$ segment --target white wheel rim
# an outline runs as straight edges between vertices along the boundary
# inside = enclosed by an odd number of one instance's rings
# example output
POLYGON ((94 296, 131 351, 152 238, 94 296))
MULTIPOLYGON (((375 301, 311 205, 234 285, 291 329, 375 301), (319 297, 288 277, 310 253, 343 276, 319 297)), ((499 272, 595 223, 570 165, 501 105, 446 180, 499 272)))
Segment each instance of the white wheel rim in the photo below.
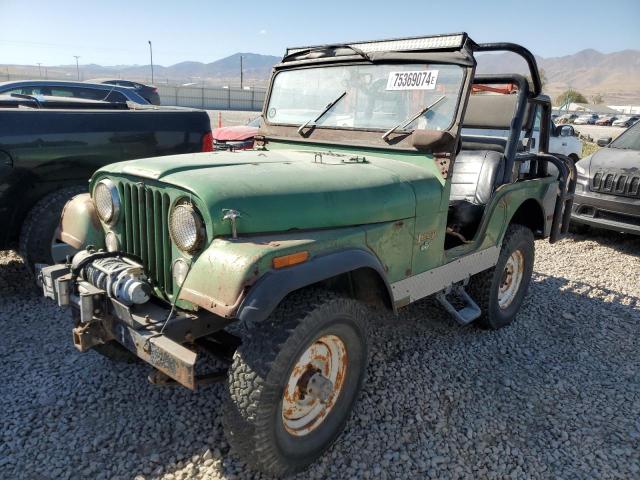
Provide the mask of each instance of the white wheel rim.
POLYGON ((347 352, 344 343, 336 335, 325 335, 315 340, 299 358, 291 372, 283 394, 282 407, 282 420, 285 428, 291 435, 300 436, 308 434, 320 425, 332 410, 336 403, 344 383, 347 366, 347 352))
POLYGON ((524 256, 520 250, 516 250, 511 255, 507 261, 503 273, 501 282, 498 293, 498 302, 501 309, 506 309, 511 305, 517 294, 520 288, 524 274, 524 267, 525 265, 524 256))

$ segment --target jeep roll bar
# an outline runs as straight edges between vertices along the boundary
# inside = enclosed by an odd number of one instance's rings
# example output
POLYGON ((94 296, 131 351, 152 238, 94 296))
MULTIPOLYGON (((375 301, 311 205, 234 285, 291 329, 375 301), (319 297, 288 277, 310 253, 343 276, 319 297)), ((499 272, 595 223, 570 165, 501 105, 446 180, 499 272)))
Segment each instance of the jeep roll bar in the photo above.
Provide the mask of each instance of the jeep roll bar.
POLYGON ((516 96, 516 105, 511 123, 504 153, 505 163, 504 175, 499 184, 507 184, 512 182, 512 175, 515 158, 520 140, 520 135, 524 122, 524 117, 527 105, 529 101, 529 89, 527 80, 522 76, 517 74, 501 75, 479 75, 474 78, 473 83, 488 84, 516 84, 518 88, 518 92, 516 96))
POLYGON ((541 107, 540 136, 541 140, 537 157, 546 161, 537 163, 537 175, 542 176, 548 175, 547 162, 554 164, 558 170, 559 174, 558 193, 555 204, 549 239, 550 243, 554 243, 566 236, 568 232, 577 179, 577 172, 575 164, 570 158, 563 155, 548 153, 548 143, 551 113, 551 104, 548 96, 540 96, 530 100, 532 104, 541 107))
POLYGON ((522 46, 517 44, 505 42, 498 42, 494 43, 489 43, 477 44, 477 48, 473 48, 475 52, 498 52, 503 51, 515 53, 523 58, 527 63, 531 77, 533 90, 531 92, 532 96, 536 97, 541 94, 542 85, 536 60, 533 54, 529 50, 522 46))
POLYGON ((542 120, 540 124, 540 142, 536 162, 536 175, 543 177, 548 175, 547 163, 555 165, 558 170, 558 192, 555 203, 549 238, 550 243, 554 243, 563 238, 568 231, 577 177, 577 172, 573 161, 562 155, 548 153, 548 143, 550 123, 551 107, 549 98, 544 95, 536 95, 530 98, 529 84, 523 76, 515 74, 508 75, 479 75, 474 77, 473 84, 516 84, 518 89, 514 114, 510 127, 504 154, 505 163, 504 176, 500 184, 512 183, 514 164, 521 132, 525 121, 524 117, 528 103, 530 104, 529 115, 533 116, 537 107, 542 109, 542 120))

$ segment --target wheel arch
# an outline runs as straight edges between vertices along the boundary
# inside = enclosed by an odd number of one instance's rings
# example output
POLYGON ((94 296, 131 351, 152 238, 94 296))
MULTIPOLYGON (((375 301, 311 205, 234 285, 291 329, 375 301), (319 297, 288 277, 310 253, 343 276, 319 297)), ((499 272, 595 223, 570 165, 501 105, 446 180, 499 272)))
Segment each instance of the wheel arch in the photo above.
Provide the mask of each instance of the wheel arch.
POLYGON ((349 249, 314 257, 307 262, 279 270, 271 270, 263 276, 251 287, 235 315, 238 319, 249 324, 264 321, 288 295, 303 288, 320 284, 331 290, 338 291, 371 305, 381 305, 396 312, 391 289, 384 269, 377 257, 370 252, 362 249, 349 249))
POLYGON ((543 205, 536 198, 528 198, 520 204, 511 217, 507 225, 516 224, 522 225, 528 227, 534 234, 535 238, 541 238, 545 236, 546 226, 546 218, 543 205))

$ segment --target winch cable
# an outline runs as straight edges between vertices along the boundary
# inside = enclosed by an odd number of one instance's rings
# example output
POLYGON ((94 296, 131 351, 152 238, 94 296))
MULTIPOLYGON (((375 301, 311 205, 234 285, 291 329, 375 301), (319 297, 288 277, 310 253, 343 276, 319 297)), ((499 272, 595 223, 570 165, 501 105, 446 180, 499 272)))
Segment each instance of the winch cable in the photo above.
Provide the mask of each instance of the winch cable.
POLYGON ((181 292, 182 288, 186 281, 189 276, 192 267, 192 263, 188 264, 188 269, 184 279, 180 285, 171 302, 171 308, 166 318, 161 327, 160 331, 149 336, 145 341, 143 348, 147 352, 149 348, 148 345, 152 339, 163 335, 165 328, 174 314, 176 308, 176 304, 181 292))

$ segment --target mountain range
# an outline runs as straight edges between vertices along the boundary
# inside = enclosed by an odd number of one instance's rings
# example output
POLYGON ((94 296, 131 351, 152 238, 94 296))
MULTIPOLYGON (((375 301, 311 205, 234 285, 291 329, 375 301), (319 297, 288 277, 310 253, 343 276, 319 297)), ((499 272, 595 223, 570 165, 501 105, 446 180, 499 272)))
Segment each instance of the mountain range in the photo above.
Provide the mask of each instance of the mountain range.
MULTIPOLYGON (((605 103, 611 105, 640 105, 640 50, 627 50, 605 54, 592 49, 586 49, 571 55, 544 58, 536 55, 539 67, 543 70, 546 81, 543 91, 553 98, 568 88, 573 88, 581 92, 589 99, 596 95, 601 95, 605 103)), ((156 84, 194 84, 210 86, 239 85, 240 69, 240 59, 242 55, 244 85, 265 87, 272 68, 282 57, 249 53, 237 53, 210 63, 187 61, 168 66, 154 65, 154 80, 156 84)), ((149 65, 131 65, 103 66, 90 64, 80 66, 82 79, 106 77, 127 78, 145 82, 151 82, 149 65)), ((523 60, 511 53, 478 55, 478 72, 483 73, 511 72, 528 73, 523 60)), ((0 80, 6 69, 10 76, 35 77, 46 75, 50 78, 76 79, 76 65, 70 65, 41 67, 47 72, 40 71, 35 66, 3 65, 0 69, 0 80)))
MULTIPOLYGON (((596 95, 601 95, 605 103, 611 105, 640 105, 640 50, 627 50, 605 54, 593 49, 586 49, 571 55, 545 58, 536 55, 536 60, 546 79, 543 90, 547 94, 554 98, 568 88, 572 88, 580 92, 589 100, 596 95)), ((526 74, 528 70, 523 60, 511 53, 479 55, 477 71, 481 73, 490 73, 511 71, 526 74)))

